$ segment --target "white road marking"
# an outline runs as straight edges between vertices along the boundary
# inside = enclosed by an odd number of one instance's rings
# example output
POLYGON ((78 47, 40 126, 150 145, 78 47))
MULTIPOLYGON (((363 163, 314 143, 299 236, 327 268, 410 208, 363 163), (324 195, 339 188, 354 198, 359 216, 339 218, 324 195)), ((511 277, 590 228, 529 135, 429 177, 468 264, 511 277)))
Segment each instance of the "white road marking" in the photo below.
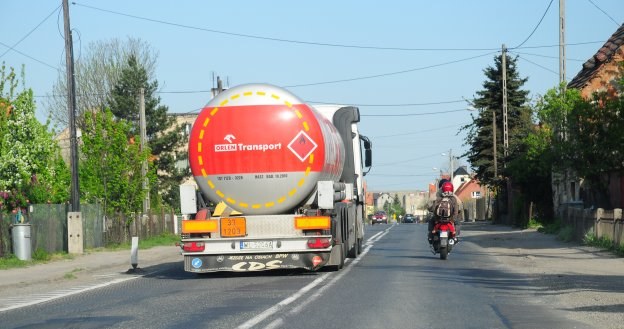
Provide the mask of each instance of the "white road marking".
MULTIPOLYGON (((346 259, 344 268, 329 281, 329 283, 321 288, 313 294, 308 296, 303 302, 288 312, 288 316, 299 312, 301 308, 320 297, 325 290, 332 285, 349 272, 353 265, 357 264, 368 252, 372 248, 373 244, 387 234, 393 225, 383 231, 379 232, 367 240, 365 244, 367 246, 358 257, 351 262, 351 259, 346 259)), ((320 284, 328 278, 331 273, 327 273, 322 275, 309 284, 305 286, 295 293, 268 309, 238 326, 238 329, 248 329, 253 327, 276 313, 303 296, 309 291, 320 284)), ((284 319, 280 317, 268 324, 264 329, 272 329, 280 327, 284 323, 284 319)))
POLYGON ((122 278, 99 284, 87 286, 78 287, 64 290, 60 290, 52 293, 42 294, 38 294, 22 297, 18 299, 0 299, 0 312, 11 310, 34 305, 77 294, 92 290, 127 281, 141 277, 139 276, 132 276, 130 277, 122 278))
POLYGON ((34 305, 50 301, 61 298, 70 296, 97 289, 116 284, 135 279, 149 275, 152 275, 163 271, 165 269, 139 275, 135 275, 124 277, 98 284, 81 286, 46 293, 7 298, 0 298, 0 312, 11 310, 34 305))

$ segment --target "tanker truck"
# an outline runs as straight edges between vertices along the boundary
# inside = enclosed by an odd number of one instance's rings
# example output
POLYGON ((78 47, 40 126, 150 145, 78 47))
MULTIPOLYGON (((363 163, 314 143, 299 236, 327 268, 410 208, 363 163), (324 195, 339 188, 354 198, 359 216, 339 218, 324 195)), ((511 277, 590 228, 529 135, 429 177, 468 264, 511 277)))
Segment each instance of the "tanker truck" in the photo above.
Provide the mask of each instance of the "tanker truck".
POLYGON ((359 108, 352 106, 330 105, 314 106, 308 105, 286 90, 269 84, 246 84, 225 90, 214 97, 200 112, 192 127, 189 137, 189 160, 191 171, 197 186, 197 211, 181 223, 181 248, 185 271, 198 273, 224 271, 239 272, 299 268, 317 270, 325 266, 338 270, 344 266, 346 257, 355 258, 361 252, 364 236, 365 198, 364 175, 371 169, 372 153, 370 140, 359 133, 358 126, 360 119, 359 108), (203 206, 210 203, 219 205, 215 209, 203 206))

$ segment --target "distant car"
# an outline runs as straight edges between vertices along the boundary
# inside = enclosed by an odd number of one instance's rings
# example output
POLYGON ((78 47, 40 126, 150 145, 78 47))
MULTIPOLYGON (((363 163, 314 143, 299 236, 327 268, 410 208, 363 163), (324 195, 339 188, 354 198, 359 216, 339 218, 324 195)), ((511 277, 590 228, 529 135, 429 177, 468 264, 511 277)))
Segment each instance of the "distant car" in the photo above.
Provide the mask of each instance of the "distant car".
POLYGON ((403 218, 403 223, 415 223, 417 221, 415 216, 411 214, 406 214, 403 218))
POLYGON ((386 224, 388 223, 388 219, 387 215, 385 211, 376 211, 372 218, 372 222, 373 226, 375 223, 382 223, 386 224))

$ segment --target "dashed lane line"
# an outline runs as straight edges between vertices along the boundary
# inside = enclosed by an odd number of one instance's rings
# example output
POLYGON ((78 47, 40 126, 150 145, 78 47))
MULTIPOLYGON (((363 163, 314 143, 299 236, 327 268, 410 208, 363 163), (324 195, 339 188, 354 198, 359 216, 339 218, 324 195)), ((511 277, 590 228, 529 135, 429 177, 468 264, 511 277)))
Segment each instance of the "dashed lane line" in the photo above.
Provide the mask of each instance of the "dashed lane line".
MULTIPOLYGON (((301 308, 320 297, 325 290, 339 280, 356 264, 365 256, 372 247, 374 243, 386 235, 393 226, 392 226, 376 234, 370 238, 365 243, 366 247, 360 255, 355 260, 349 259, 345 259, 345 267, 328 282, 325 286, 321 288, 315 293, 311 295, 306 295, 307 292, 319 285, 328 279, 332 273, 326 273, 322 275, 309 284, 305 286, 298 291, 261 313, 240 325, 237 329, 248 329, 252 328, 268 318, 285 309, 289 304, 293 303, 303 296, 308 297, 290 311, 289 310, 288 315, 296 314, 301 308)), ((281 317, 268 324, 267 328, 276 328, 280 326, 284 323, 284 319, 281 317)))

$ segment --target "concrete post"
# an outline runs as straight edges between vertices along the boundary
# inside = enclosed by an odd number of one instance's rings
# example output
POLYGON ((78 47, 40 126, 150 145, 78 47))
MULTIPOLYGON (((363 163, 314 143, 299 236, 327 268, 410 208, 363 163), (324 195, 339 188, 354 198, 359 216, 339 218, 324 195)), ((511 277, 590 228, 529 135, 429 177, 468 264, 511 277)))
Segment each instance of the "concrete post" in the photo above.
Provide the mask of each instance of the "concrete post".
POLYGON ((615 234, 617 234, 617 230, 616 230, 618 222, 621 222, 622 218, 622 210, 621 208, 617 208, 613 210, 613 217, 614 215, 613 222, 613 239, 614 247, 617 251, 617 248, 619 244, 619 237, 615 234))
POLYGON ((82 254, 84 251, 84 246, 83 227, 81 213, 79 212, 68 212, 67 217, 68 243, 68 254, 82 254))
POLYGON ((602 232, 600 232, 601 226, 600 222, 604 215, 604 209, 602 208, 598 208, 596 211, 596 223, 597 227, 596 232, 596 236, 599 240, 601 238, 602 234, 602 232))

